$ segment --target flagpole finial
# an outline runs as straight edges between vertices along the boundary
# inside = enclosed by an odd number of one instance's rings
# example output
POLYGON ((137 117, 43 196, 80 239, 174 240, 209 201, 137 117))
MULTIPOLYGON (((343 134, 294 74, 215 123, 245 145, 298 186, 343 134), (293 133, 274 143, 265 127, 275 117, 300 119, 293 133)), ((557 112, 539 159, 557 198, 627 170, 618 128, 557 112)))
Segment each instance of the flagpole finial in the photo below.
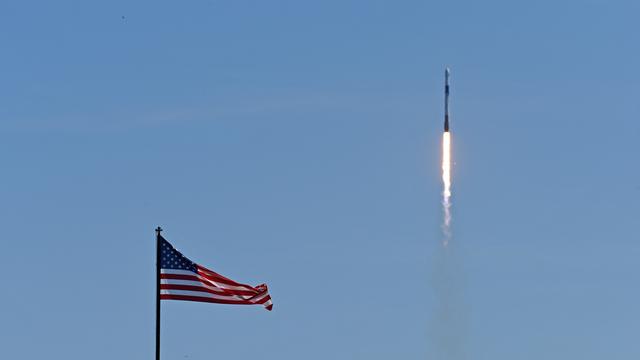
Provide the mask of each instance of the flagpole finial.
POLYGON ((159 236, 160 234, 163 230, 159 225, 155 230, 157 235, 159 236))

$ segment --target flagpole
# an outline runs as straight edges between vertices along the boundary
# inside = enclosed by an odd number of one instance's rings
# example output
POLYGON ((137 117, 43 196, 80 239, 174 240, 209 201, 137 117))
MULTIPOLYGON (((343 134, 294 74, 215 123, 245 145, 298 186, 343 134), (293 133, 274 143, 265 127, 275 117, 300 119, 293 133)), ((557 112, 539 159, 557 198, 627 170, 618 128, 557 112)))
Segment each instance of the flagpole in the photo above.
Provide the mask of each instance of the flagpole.
POLYGON ((160 316, 161 314, 160 289, 161 249, 161 234, 162 229, 159 225, 156 230, 156 295, 156 354, 155 359, 160 360, 160 316))

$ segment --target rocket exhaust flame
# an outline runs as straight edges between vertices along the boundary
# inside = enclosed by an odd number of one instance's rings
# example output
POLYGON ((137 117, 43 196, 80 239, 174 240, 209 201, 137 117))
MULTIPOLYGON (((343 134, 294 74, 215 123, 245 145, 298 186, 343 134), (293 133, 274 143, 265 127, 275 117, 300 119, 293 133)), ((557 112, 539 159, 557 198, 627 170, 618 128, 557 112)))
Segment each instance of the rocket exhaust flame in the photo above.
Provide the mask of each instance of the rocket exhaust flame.
POLYGON ((451 141, 450 132, 447 131, 443 133, 442 146, 442 170, 443 192, 443 198, 442 202, 444 215, 443 232, 444 233, 443 246, 447 247, 451 237, 451 231, 450 227, 451 221, 451 212, 450 214, 451 203, 450 199, 451 197, 451 141))

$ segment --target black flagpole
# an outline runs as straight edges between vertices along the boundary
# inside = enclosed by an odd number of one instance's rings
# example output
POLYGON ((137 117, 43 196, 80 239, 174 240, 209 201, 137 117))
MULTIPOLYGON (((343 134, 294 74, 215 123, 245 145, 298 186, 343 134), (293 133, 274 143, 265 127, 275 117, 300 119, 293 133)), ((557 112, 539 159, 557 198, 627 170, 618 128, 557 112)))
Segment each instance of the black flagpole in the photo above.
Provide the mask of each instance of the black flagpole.
POLYGON ((161 250, 161 234, 162 228, 158 226, 156 230, 156 247, 157 245, 156 254, 156 356, 156 360, 160 360, 160 317, 161 313, 160 292, 160 288, 161 250))

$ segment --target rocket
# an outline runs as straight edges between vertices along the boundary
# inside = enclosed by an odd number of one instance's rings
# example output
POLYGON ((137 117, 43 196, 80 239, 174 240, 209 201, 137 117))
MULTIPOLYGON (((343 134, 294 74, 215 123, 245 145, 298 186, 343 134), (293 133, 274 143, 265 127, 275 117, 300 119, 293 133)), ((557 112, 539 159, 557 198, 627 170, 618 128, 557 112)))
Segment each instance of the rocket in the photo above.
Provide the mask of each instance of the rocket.
POLYGON ((445 93, 444 104, 445 108, 444 119, 444 132, 449 132, 449 82, 450 70, 447 66, 445 69, 445 90, 444 88, 445 93))

